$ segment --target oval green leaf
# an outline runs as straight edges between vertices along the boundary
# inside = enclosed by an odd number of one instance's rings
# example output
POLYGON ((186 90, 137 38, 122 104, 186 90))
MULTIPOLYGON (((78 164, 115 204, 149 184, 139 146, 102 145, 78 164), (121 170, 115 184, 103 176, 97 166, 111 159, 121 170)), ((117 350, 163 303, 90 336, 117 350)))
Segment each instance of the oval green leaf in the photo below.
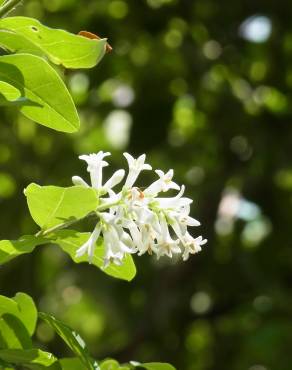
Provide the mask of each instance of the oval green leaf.
POLYGON ((23 254, 30 253, 34 250, 37 245, 45 244, 49 242, 49 240, 42 237, 38 237, 33 235, 29 235, 21 237, 17 240, 4 240, 0 241, 0 265, 1 265, 23 254))
POLYGON ((4 296, 0 296, 0 316, 3 316, 5 314, 11 314, 18 318, 23 324, 31 336, 33 334, 36 326, 37 318, 37 311, 34 302, 30 296, 24 293, 17 293, 14 298, 9 298, 4 296))
POLYGON ((55 64, 60 64, 67 68, 89 68, 93 67, 101 60, 105 53, 106 45, 106 39, 91 39, 81 36, 73 34, 63 30, 50 28, 43 25, 35 19, 31 18, 18 16, 19 17, 8 17, 0 20, 0 46, 17 53, 32 53, 40 56, 45 55, 55 64))
POLYGON ((64 83, 55 70, 43 59, 37 56, 26 54, 19 54, 15 55, 9 55, 1 56, 0 61, 0 80, 1 80, 13 86, 21 92, 21 96, 29 100, 20 106, 20 110, 25 116, 40 124, 59 131, 71 133, 77 131, 80 125, 76 108, 70 95, 64 83))
POLYGON ((98 199, 94 189, 81 186, 74 186, 65 188, 53 186, 42 186, 32 183, 26 188, 24 192, 26 196, 29 209, 32 217, 37 224, 44 230, 81 219, 97 208, 98 204, 98 199))

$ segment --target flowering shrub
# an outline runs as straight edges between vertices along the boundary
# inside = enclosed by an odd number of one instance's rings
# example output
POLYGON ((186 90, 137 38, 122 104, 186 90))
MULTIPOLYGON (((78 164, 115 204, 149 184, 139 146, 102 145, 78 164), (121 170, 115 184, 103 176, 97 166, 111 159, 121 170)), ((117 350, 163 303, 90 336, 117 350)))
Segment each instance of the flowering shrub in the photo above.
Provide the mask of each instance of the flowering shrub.
MULTIPOLYGON (((123 169, 116 171, 107 181, 103 183, 103 168, 109 164, 104 160, 110 153, 100 153, 79 156, 86 162, 91 181, 90 185, 79 176, 72 177, 74 186, 65 188, 54 186, 42 186, 32 183, 25 190, 29 210, 33 219, 40 228, 36 234, 23 236, 16 240, 0 240, 0 261, 1 265, 22 254, 30 253, 38 246, 50 243, 58 244, 77 263, 87 261, 95 265, 108 275, 130 281, 136 275, 136 268, 131 255, 135 253, 139 255, 146 253, 170 257, 174 254, 181 254, 184 261, 191 254, 197 253, 207 241, 200 236, 193 239, 186 227, 199 225, 198 221, 189 216, 191 199, 183 197, 184 187, 173 182, 173 169, 166 172, 155 170, 159 178, 146 188, 136 187, 136 181, 141 171, 153 169, 145 161, 145 153, 136 159, 128 153, 124 154, 129 168, 125 181, 119 192, 114 190, 126 176, 123 169), (92 233, 82 232, 70 229, 72 225, 93 214, 98 220, 92 233), (173 189, 179 193, 172 197, 161 197, 161 194, 173 189)), ((94 67, 110 48, 105 40, 84 31, 79 35, 74 35, 62 30, 50 29, 34 19, 25 17, 5 17, 21 0, 8 0, 0 3, 0 46, 7 54, 0 57, 0 95, 1 104, 17 106, 24 115, 38 123, 58 131, 73 132, 79 129, 79 118, 73 101, 62 79, 54 68, 54 64, 71 69, 94 67)), ((12 299, 0 295, 0 366, 4 369, 24 368, 28 369, 81 370, 128 370, 138 368, 153 370, 173 370, 173 366, 163 363, 141 363, 134 361, 121 365, 113 359, 97 361, 90 356, 85 343, 79 334, 49 314, 38 312, 32 298, 23 293, 18 293, 12 299), (38 318, 45 321, 64 341, 74 354, 75 358, 61 359, 35 347, 32 341, 38 318)))

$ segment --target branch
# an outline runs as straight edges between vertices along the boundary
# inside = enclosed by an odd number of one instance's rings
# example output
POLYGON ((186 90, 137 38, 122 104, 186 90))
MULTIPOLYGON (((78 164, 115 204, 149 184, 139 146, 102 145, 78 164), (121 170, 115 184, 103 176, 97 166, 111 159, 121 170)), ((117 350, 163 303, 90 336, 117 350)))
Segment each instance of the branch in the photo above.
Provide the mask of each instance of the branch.
POLYGON ((5 16, 19 4, 22 0, 8 0, 0 9, 0 17, 4 17, 5 16))
POLYGON ((41 230, 34 235, 36 236, 46 236, 49 234, 62 229, 66 228, 71 225, 81 221, 82 220, 90 216, 96 216, 96 212, 92 212, 90 213, 84 217, 83 218, 70 220, 66 222, 62 223, 50 228, 45 230, 41 230))

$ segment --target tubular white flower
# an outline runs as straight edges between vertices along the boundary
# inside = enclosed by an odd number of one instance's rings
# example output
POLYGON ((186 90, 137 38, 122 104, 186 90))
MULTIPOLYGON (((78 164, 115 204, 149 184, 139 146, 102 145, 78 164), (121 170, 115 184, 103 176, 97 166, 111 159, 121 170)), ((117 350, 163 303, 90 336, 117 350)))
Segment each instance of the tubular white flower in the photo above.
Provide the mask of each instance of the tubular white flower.
POLYGON ((172 228, 177 237, 182 241, 183 239, 183 237, 187 231, 187 226, 182 224, 178 222, 178 220, 174 218, 173 220, 172 218, 170 225, 172 228))
POLYGON ((161 227, 161 235, 158 236, 158 240, 159 246, 157 254, 157 258, 159 258, 164 255, 166 255, 171 258, 173 253, 177 254, 182 252, 179 246, 179 240, 173 240, 170 235, 167 223, 165 218, 163 214, 161 214, 159 218, 161 227))
POLYGON ((187 215, 183 213, 178 216, 179 222, 186 225, 187 226, 199 226, 201 225, 199 221, 194 218, 187 215))
POLYGON ((115 223, 116 219, 115 215, 107 213, 102 213, 100 214, 102 221, 102 231, 104 239, 105 250, 104 261, 104 268, 111 262, 115 264, 120 265, 122 262, 125 253, 134 253, 136 250, 133 243, 126 234, 121 226, 115 223))
POLYGON ((200 222, 194 218, 190 217, 186 212, 170 211, 168 214, 171 219, 175 219, 180 223, 187 226, 200 226, 200 222))
POLYGON ((144 250, 144 246, 142 240, 142 236, 140 231, 138 228, 137 224, 132 220, 126 220, 125 224, 124 222, 124 227, 128 228, 134 244, 139 251, 144 250))
POLYGON ((103 185, 103 189, 108 192, 108 191, 117 185, 121 182, 125 175, 125 171, 122 169, 118 170, 117 170, 107 182, 103 185))
POLYGON ((116 227, 111 224, 108 224, 103 230, 105 249, 104 264, 105 266, 112 262, 117 265, 121 265, 125 253, 131 253, 132 249, 127 246, 119 237, 119 234, 116 228, 116 227))
POLYGON ((103 160, 105 157, 110 155, 110 153, 101 151, 96 154, 83 155, 79 156, 79 159, 86 161, 88 165, 87 170, 90 174, 91 181, 92 187, 96 189, 100 189, 102 185, 102 171, 103 167, 108 166, 107 162, 103 160))
POLYGON ((87 253, 89 257, 89 262, 91 263, 93 259, 96 242, 100 235, 101 229, 101 228, 100 224, 97 224, 97 225, 89 238, 86 243, 83 244, 76 252, 76 257, 80 257, 87 253))
POLYGON ((184 247, 183 258, 184 261, 186 261, 189 257, 190 254, 195 254, 201 251, 201 246, 207 243, 207 239, 203 239, 202 236, 196 237, 198 238, 193 238, 187 231, 183 238, 182 242, 184 247))
POLYGON ((189 216, 188 215, 185 211, 183 212, 174 211, 170 211, 166 213, 169 220, 169 222, 175 233, 180 240, 182 240, 183 236, 187 231, 187 226, 199 226, 200 222, 193 218, 189 216))
POLYGON ((182 185, 180 191, 175 197, 167 198, 155 198, 154 201, 159 203, 159 207, 167 209, 176 209, 188 206, 189 205, 193 202, 192 199, 186 197, 182 197, 183 194, 186 186, 182 185))
POLYGON ((147 195, 157 195, 160 191, 165 192, 171 189, 180 190, 180 187, 174 182, 172 180, 174 172, 172 168, 166 173, 162 172, 164 171, 159 170, 155 170, 159 177, 159 180, 158 180, 153 183, 147 188, 145 189, 144 194, 147 195))
POLYGON ((82 186, 89 187, 89 186, 81 177, 77 176, 73 176, 72 179, 72 183, 77 186, 82 186))
POLYGON ((142 170, 151 170, 152 168, 149 164, 145 164, 146 155, 144 154, 141 155, 136 159, 133 157, 128 153, 124 153, 123 155, 124 155, 128 163, 129 168, 129 172, 124 186, 126 188, 131 188, 137 179, 139 175, 142 170))
POLYGON ((158 235, 154 229, 151 224, 144 224, 140 226, 140 229, 142 237, 142 248, 139 249, 139 251, 138 255, 141 255, 147 252, 148 254, 152 255, 153 253, 157 254, 158 252, 157 243, 155 243, 155 238, 156 240, 158 235))
POLYGON ((172 259, 172 254, 180 254, 181 252, 181 250, 179 246, 179 241, 177 240, 173 240, 170 238, 163 242, 158 245, 157 252, 157 259, 161 258, 160 257, 165 255, 172 259))

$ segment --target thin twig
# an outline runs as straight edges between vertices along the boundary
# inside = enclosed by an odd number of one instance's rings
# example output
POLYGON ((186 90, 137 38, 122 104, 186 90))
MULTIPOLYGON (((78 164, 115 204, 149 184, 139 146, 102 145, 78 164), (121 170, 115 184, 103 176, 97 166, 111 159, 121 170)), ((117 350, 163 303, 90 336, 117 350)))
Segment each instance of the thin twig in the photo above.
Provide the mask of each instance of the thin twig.
POLYGON ((0 9, 0 17, 4 17, 5 16, 19 4, 22 0, 8 0, 0 9))
POLYGON ((96 213, 94 212, 92 212, 90 213, 84 217, 79 219, 74 219, 55 226, 51 228, 45 230, 41 230, 34 235, 37 236, 46 236, 49 234, 62 229, 66 228, 71 225, 75 223, 79 222, 84 219, 90 216, 96 215, 96 213))

